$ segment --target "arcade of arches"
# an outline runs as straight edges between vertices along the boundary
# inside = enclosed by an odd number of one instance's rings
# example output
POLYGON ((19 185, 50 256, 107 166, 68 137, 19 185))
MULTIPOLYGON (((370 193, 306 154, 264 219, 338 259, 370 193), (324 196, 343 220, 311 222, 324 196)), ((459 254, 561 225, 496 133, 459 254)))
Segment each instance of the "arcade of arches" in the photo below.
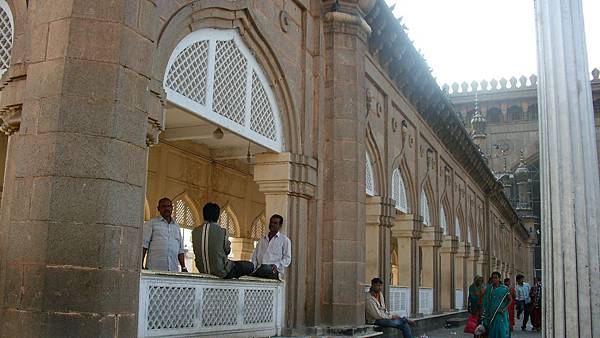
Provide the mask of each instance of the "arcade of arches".
POLYGON ((2 15, 10 16, 0 57, 8 52, 10 63, 4 63, 0 102, 6 154, 0 222, 0 302, 3 319, 0 332, 47 336, 68 329, 92 335, 109 332, 122 337, 135 335, 138 287, 143 219, 155 216, 157 199, 164 196, 174 199, 175 215, 187 239, 190 229, 201 222, 201 206, 210 200, 222 206, 221 224, 230 231, 234 259, 249 258, 255 239, 265 232, 269 214, 283 214, 285 231, 292 241, 292 263, 286 281, 285 325, 290 328, 364 324, 364 285, 375 275, 384 278, 387 293, 401 289, 407 315, 417 316, 463 309, 466 304, 466 289, 475 276, 497 270, 507 276, 531 272, 531 239, 451 106, 384 1, 340 1, 343 11, 333 10, 334 1, 192 1, 130 0, 134 6, 104 7, 103 2, 69 1, 70 6, 50 8, 47 2, 0 0, 2 15))

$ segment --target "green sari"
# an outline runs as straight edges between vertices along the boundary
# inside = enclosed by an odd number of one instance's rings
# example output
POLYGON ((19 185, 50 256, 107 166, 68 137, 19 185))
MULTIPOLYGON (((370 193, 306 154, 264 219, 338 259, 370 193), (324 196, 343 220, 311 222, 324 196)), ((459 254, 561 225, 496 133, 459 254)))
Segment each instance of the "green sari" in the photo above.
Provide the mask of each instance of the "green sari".
POLYGON ((482 322, 486 330, 488 338, 505 338, 510 337, 508 313, 507 308, 510 302, 510 290, 505 286, 501 284, 495 288, 492 285, 488 286, 484 295, 483 304, 482 322))

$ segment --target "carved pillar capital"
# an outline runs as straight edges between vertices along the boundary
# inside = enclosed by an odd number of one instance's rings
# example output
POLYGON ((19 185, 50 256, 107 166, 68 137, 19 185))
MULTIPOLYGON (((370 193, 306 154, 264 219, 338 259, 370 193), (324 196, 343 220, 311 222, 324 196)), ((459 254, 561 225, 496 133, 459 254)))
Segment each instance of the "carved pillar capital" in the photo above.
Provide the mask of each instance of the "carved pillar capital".
POLYGON ((22 104, 15 105, 9 106, 3 108, 0 112, 0 121, 1 119, 0 129, 2 132, 9 136, 18 131, 20 127, 21 119, 22 108, 22 104))
POLYGON ((314 197, 317 180, 317 163, 315 159, 301 155, 290 153, 281 153, 277 154, 269 153, 264 153, 260 154, 256 154, 256 161, 254 173, 255 182, 259 185, 259 190, 264 193, 279 194, 288 194, 305 198, 310 198, 314 197))
POLYGON ((366 220, 367 224, 376 224, 390 228, 394 225, 394 217, 396 212, 395 205, 394 201, 390 198, 378 196, 374 196, 372 197, 367 197, 365 202, 366 206, 366 220))

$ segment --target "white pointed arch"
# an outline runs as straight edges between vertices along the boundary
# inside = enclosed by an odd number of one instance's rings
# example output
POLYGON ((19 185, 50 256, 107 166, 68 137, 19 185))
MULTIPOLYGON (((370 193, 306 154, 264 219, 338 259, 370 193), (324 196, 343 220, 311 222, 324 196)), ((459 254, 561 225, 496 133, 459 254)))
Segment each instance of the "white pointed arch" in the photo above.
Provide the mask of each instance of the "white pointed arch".
POLYGON ((455 235, 458 240, 458 241, 462 241, 461 225, 458 216, 455 216, 455 221, 454 219, 455 227, 455 235))
POLYGON ((235 29, 217 29, 207 28, 194 31, 180 41, 174 50, 168 62, 163 83, 168 101, 212 122, 224 127, 265 147, 278 152, 283 151, 284 142, 279 110, 272 90, 260 66, 235 29))
POLYGON ((366 157, 365 160, 365 186, 366 194, 369 196, 375 196, 376 192, 375 187, 375 178, 373 170, 373 166, 368 152, 365 152, 366 157))
POLYGON ((423 224, 427 226, 432 226, 432 220, 430 206, 429 199, 426 193, 424 187, 421 191, 420 200, 420 209, 421 215, 423 218, 423 224))
POLYGON ((12 47, 14 36, 14 24, 13 15, 9 5, 5 0, 0 0, 0 76, 6 72, 10 66, 11 58, 12 47))
POLYGON ((408 213, 409 211, 407 195, 406 187, 403 179, 402 174, 399 168, 395 168, 392 174, 392 199, 394 199, 396 209, 404 213, 408 213))
POLYGON ((199 224, 200 220, 198 213, 195 207, 193 202, 185 192, 172 200, 173 208, 173 218, 181 227, 190 229, 195 227, 199 224))
POLYGON ((443 234, 446 235, 448 234, 448 227, 447 222, 445 209, 443 203, 440 208, 440 218, 439 223, 443 234))
POLYGON ((256 217, 252 223, 250 231, 250 238, 256 241, 260 240, 263 237, 268 233, 268 227, 266 221, 266 217, 264 212, 263 212, 258 216, 256 217))
POLYGON ((229 204, 228 204, 222 209, 219 217, 218 222, 221 227, 226 229, 228 236, 233 237, 239 237, 239 223, 236 215, 229 204))

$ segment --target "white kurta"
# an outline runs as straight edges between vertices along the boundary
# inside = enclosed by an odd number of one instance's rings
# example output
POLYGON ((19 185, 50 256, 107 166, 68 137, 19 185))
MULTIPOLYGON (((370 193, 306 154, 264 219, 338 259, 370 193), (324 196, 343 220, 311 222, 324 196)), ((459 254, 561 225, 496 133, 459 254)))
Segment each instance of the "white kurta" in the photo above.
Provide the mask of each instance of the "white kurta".
POLYGON ((276 265, 279 273, 279 279, 283 279, 285 269, 291 262, 291 241, 284 235, 278 232, 269 242, 268 234, 262 237, 258 242, 252 256, 251 261, 257 269, 262 264, 272 264, 276 265))
POLYGON ((163 218, 159 216, 144 223, 143 236, 143 247, 148 249, 147 258, 147 267, 151 270, 158 270, 179 272, 179 267, 178 254, 184 253, 184 246, 180 231, 179 225, 173 220, 169 223, 163 218))

